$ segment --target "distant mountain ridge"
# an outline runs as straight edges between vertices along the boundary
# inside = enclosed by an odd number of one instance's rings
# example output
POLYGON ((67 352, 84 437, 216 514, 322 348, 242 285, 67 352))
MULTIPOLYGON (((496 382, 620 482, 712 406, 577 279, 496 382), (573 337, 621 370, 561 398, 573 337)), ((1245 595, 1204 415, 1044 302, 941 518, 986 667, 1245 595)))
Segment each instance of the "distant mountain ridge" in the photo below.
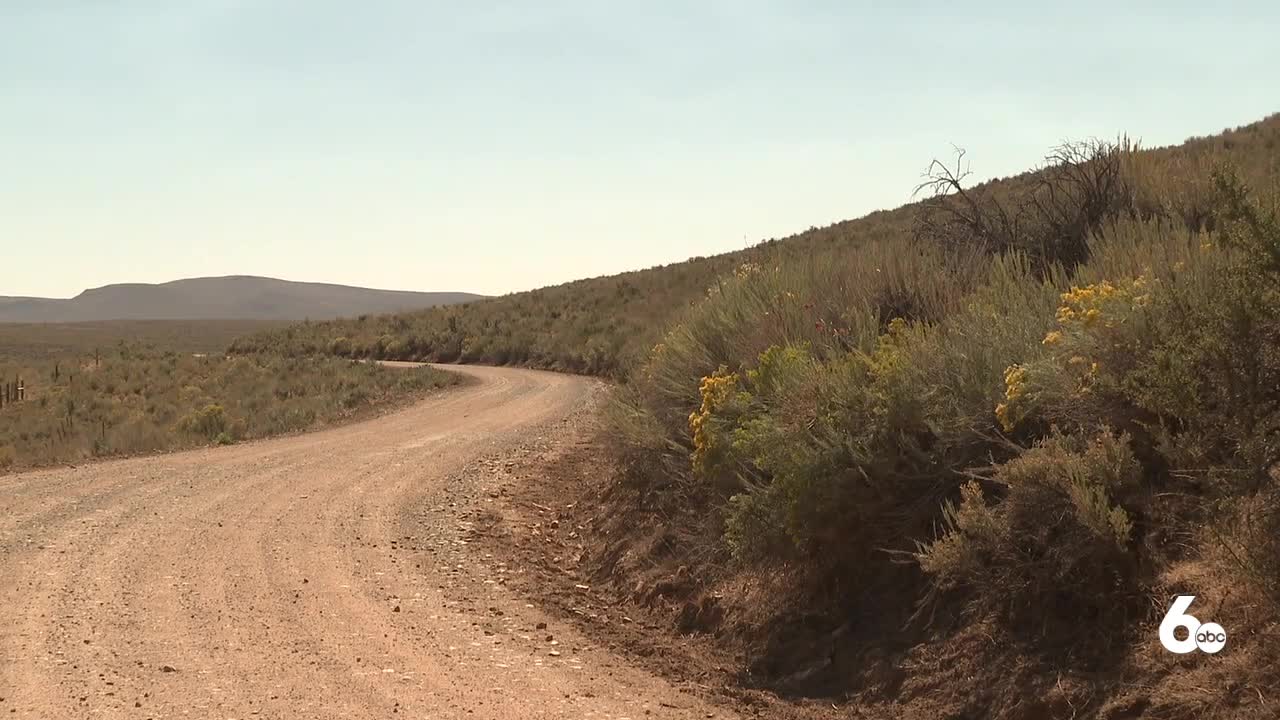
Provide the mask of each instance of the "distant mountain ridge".
POLYGON ((108 285, 86 290, 73 298, 63 299, 0 296, 0 322, 80 322, 110 320, 177 320, 232 319, 279 320, 326 319, 365 314, 389 313, 471 301, 484 296, 462 292, 421 292, 386 290, 322 283, 299 282, 253 276, 225 276, 184 279, 158 284, 129 283, 108 285))

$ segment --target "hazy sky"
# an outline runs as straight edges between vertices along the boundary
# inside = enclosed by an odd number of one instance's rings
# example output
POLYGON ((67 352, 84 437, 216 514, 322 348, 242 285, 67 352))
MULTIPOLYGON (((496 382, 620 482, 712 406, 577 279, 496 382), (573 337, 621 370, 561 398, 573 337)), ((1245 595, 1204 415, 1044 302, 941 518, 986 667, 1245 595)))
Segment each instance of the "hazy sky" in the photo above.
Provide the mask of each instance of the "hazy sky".
POLYGON ((394 288, 499 293, 717 253, 905 202, 930 159, 964 145, 979 176, 1006 175, 1032 165, 1057 141, 1127 132, 1152 146, 1247 123, 1280 109, 1280 3, 905 2, 663 1, 434 2, 419 0, 0 0, 0 295, 68 296, 101 284, 221 274, 253 274, 394 288))

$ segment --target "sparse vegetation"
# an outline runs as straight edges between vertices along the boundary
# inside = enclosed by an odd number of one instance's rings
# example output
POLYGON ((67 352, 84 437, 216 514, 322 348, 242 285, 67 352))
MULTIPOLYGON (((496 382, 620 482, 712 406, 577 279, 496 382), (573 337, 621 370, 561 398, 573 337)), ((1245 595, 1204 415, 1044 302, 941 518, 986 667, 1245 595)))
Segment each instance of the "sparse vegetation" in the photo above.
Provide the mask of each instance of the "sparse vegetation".
POLYGON ((202 356, 157 349, 153 346, 121 342, 95 353, 66 357, 0 362, 0 376, 10 380, 22 377, 26 386, 26 400, 0 407, 0 470, 20 469, 53 463, 239 441, 312 428, 348 418, 362 411, 452 383, 454 376, 430 368, 398 369, 328 357, 291 358, 202 356))
POLYGON ((223 355, 228 345, 237 337, 283 326, 282 322, 252 320, 121 320, 111 321, 68 323, 0 323, 0 362, 53 361, 75 361, 92 358, 95 352, 107 351, 121 342, 144 344, 178 352, 223 355))
POLYGON ((734 262, 728 257, 693 259, 689 263, 588 280, 497 298, 477 300, 463 306, 435 308, 418 312, 308 323, 242 337, 230 346, 233 354, 267 353, 295 356, 327 354, 350 358, 517 365, 618 377, 645 352, 673 314, 696 300, 719 273, 732 269, 734 262))

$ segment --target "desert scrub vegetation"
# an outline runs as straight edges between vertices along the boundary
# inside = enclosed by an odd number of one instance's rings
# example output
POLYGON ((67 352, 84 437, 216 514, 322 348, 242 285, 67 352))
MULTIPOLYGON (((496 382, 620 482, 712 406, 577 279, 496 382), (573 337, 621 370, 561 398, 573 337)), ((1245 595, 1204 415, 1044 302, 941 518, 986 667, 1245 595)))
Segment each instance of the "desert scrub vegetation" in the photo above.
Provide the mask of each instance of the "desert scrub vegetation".
POLYGON ((1019 251, 1038 269, 1057 261, 1067 267, 1077 262, 1100 223, 1123 214, 1139 218, 1167 217, 1187 227, 1199 227, 1209 219, 1210 172, 1215 163, 1230 162, 1245 180, 1257 183, 1274 177, 1280 116, 1168 148, 1140 150, 1131 142, 1067 144, 1051 151, 1043 168, 969 187, 966 163, 933 164, 915 203, 777 239, 737 252, 621 274, 417 312, 308 323, 244 334, 230 346, 233 354, 267 353, 297 356, 323 353, 352 358, 518 365, 625 378, 641 365, 665 331, 712 287, 742 264, 810 263, 820 261, 845 269, 861 261, 870 246, 901 247, 918 239, 958 254, 1019 251), (1102 173, 1091 159, 1103 149, 1114 150, 1102 173))
MULTIPOLYGON (((1249 600, 1250 616, 1274 630, 1280 603, 1275 540, 1280 479, 1280 207, 1272 174, 1251 191, 1238 167, 1191 165, 1187 176, 1150 172, 1149 158, 1123 142, 1085 144, 1056 152, 1027 195, 981 199, 948 170, 911 238, 865 243, 854 253, 744 264, 668 330, 620 391, 611 419, 627 484, 639 489, 640 504, 697 527, 684 551, 709 586, 754 569, 785 573, 792 612, 829 612, 833 628, 871 614, 911 638, 942 643, 970 623, 991 623, 1021 656, 1083 677, 1119 663, 1117 648, 1136 647, 1176 592, 1212 596, 1214 586, 1190 587, 1172 570, 1198 562, 1249 600)), ((1097 711, 1106 699, 1095 678, 1070 701, 1097 711)), ((1271 681, 1248 673, 1232 693, 1263 684, 1271 681)), ((972 705, 997 717, 1008 708, 972 705)))
POLYGON ((617 377, 651 345, 674 312, 696 300, 719 273, 731 269, 733 261, 723 258, 696 258, 686 263, 591 280, 416 312, 302 324, 241 337, 229 346, 232 354, 329 355, 350 358, 517 365, 617 377))
POLYGON ((229 344, 238 337, 284 326, 285 322, 253 320, 119 320, 113 321, 54 323, 0 323, 0 362, 18 362, 64 360, 73 356, 91 356, 96 352, 108 351, 121 342, 149 345, 177 352, 213 354, 223 354, 229 344))
POLYGON ((121 342, 106 349, 65 359, 6 360, 0 363, 0 378, 24 378, 27 399, 0 407, 0 471, 94 458, 234 442, 312 428, 347 418, 365 410, 450 384, 455 376, 429 368, 395 369, 329 357, 298 358, 201 356, 121 342))

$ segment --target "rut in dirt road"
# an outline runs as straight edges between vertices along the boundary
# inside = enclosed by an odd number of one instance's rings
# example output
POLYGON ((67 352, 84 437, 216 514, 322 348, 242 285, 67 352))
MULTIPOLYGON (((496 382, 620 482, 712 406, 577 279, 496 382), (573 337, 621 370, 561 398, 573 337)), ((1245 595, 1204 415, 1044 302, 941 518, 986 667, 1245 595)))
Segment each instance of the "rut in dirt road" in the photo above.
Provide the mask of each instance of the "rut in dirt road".
POLYGON ((587 718, 732 716, 644 673, 531 607, 496 582, 502 571, 465 546, 465 499, 480 503, 487 492, 484 474, 463 471, 541 433, 563 432, 556 424, 595 400, 600 386, 584 378, 515 369, 464 368, 476 382, 432 397, 400 413, 313 434, 214 449, 85 465, 0 478, 0 717, 35 718, 587 718))

